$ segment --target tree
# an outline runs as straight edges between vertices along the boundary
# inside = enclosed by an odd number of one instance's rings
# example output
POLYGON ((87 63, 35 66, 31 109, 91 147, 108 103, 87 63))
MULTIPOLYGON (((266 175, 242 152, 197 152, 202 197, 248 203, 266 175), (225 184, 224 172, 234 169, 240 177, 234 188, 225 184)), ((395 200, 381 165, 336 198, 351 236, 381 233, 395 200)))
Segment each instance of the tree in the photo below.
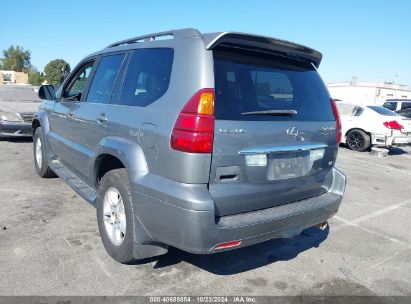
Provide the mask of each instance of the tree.
POLYGON ((64 80, 64 76, 68 74, 70 71, 70 65, 62 59, 56 59, 51 61, 44 67, 45 78, 49 83, 55 86, 59 86, 62 82, 64 80))
POLYGON ((45 79, 43 73, 41 73, 36 69, 34 68, 29 72, 28 77, 28 83, 32 85, 37 86, 41 85, 42 83, 45 79))
POLYGON ((11 70, 19 72, 28 72, 31 68, 31 51, 26 50, 22 47, 18 46, 14 47, 12 44, 8 49, 3 51, 4 58, 1 59, 1 68, 4 70, 11 70))

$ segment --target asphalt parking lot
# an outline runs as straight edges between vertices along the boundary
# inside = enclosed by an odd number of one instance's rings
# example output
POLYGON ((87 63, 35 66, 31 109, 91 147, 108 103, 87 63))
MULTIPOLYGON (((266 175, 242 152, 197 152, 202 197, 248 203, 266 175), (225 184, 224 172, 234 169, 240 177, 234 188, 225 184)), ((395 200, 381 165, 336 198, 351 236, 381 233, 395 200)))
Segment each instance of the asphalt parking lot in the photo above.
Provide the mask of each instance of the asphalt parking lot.
POLYGON ((274 240, 234 251, 208 256, 195 255, 172 249, 166 255, 131 266, 118 264, 107 255, 100 240, 94 208, 83 200, 60 179, 42 179, 35 174, 32 159, 32 143, 28 141, 0 141, 0 295, 277 295, 411 295, 411 148, 395 149, 388 158, 371 157, 368 153, 356 153, 341 147, 336 165, 348 176, 347 190, 341 210, 330 222, 330 228, 324 231, 315 228, 309 229, 292 239, 274 240))

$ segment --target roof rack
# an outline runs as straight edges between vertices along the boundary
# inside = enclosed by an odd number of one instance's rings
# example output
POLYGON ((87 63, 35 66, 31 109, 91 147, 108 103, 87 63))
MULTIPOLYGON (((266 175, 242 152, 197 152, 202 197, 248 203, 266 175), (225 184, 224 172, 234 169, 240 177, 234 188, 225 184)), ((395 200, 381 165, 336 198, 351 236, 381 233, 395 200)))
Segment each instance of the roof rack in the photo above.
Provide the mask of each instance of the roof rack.
POLYGON ((184 29, 180 29, 161 32, 149 34, 132 38, 116 42, 109 45, 105 48, 110 48, 125 45, 141 42, 146 41, 153 41, 157 39, 155 38, 163 37, 172 36, 172 38, 196 37, 201 37, 201 33, 196 29, 192 28, 186 28, 184 29))

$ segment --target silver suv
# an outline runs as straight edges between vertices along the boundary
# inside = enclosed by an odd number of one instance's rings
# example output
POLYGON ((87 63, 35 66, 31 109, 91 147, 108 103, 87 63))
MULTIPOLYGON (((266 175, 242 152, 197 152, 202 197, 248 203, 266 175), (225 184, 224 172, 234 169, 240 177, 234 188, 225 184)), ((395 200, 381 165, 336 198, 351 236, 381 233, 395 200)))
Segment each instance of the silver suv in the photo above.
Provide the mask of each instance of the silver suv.
POLYGON ((71 73, 55 93, 53 86, 41 86, 39 95, 43 102, 33 121, 34 162, 37 173, 42 177, 59 176, 88 202, 96 206, 99 230, 106 250, 116 260, 122 263, 166 253, 169 245, 189 252, 207 254, 242 247, 274 238, 292 237, 308 227, 325 223, 339 208, 345 188, 346 177, 334 167, 341 135, 341 125, 336 107, 316 70, 323 56, 319 52, 304 46, 263 36, 229 32, 202 34, 194 29, 183 29, 147 35, 120 41, 86 57, 71 73))

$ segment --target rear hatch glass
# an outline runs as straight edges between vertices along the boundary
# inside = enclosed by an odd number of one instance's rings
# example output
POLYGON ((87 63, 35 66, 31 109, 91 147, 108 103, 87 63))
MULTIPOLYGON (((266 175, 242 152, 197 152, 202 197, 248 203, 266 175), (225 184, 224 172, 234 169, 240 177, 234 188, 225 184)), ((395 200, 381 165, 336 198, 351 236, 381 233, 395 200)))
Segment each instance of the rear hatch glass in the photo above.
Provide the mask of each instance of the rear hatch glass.
POLYGON ((273 56, 261 53, 252 56, 249 52, 227 51, 214 51, 215 73, 215 81, 218 101, 215 105, 215 111, 216 119, 233 120, 260 120, 283 121, 287 120, 306 121, 334 120, 328 92, 317 72, 311 64, 293 61, 285 58, 273 60, 273 56), (266 111, 269 110, 295 110, 298 114, 291 116, 267 116, 243 115, 243 113, 255 111, 266 111))
POLYGON ((334 164, 336 152, 336 125, 327 89, 313 66, 309 63, 290 58, 280 57, 265 53, 222 47, 213 50, 214 55, 215 99, 215 124, 214 145, 209 188, 215 202, 217 215, 221 216, 271 207, 304 199, 327 192, 325 177, 334 164))

